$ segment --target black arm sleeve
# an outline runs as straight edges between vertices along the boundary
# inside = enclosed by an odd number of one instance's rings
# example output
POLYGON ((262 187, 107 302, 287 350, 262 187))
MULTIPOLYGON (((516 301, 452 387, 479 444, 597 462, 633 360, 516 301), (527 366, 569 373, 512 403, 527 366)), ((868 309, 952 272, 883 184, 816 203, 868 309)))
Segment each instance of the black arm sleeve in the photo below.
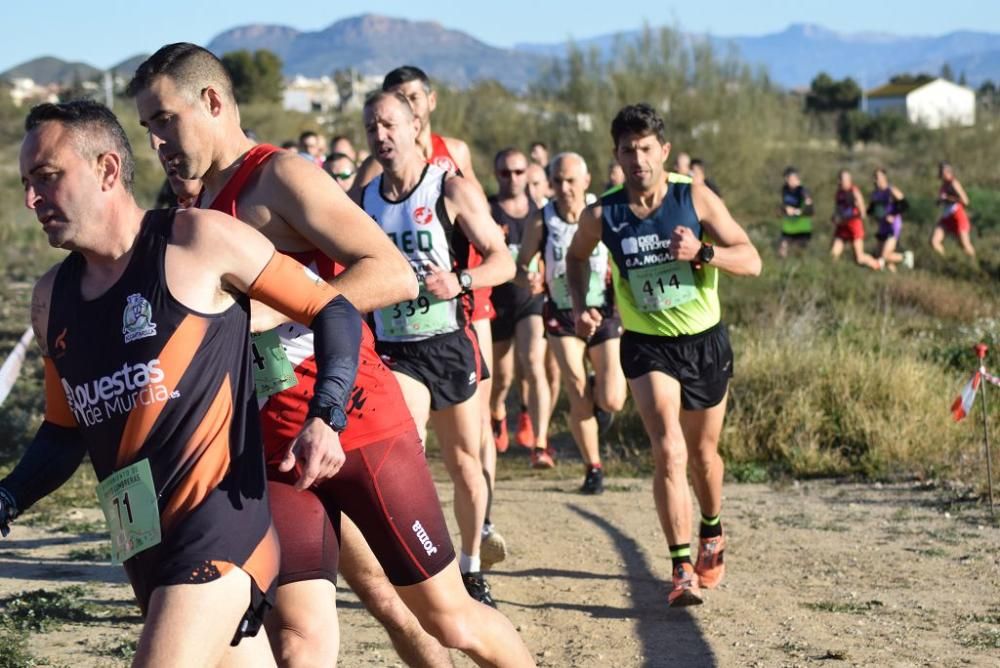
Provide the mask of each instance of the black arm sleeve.
POLYGON ((314 335, 314 343, 317 368, 317 378, 313 397, 310 403, 311 407, 341 407, 346 413, 348 399, 354 384, 358 368, 362 329, 362 315, 342 294, 332 300, 316 315, 311 324, 314 335))
POLYGON ((904 198, 897 200, 895 204, 896 211, 901 214, 907 212, 909 208, 909 203, 905 197, 904 198))
POLYGON ((12 472, 0 482, 0 487, 6 488, 14 500, 19 513, 24 511, 41 499, 57 489, 72 477, 86 453, 86 447, 77 428, 61 427, 47 421, 42 424, 20 460, 12 472))

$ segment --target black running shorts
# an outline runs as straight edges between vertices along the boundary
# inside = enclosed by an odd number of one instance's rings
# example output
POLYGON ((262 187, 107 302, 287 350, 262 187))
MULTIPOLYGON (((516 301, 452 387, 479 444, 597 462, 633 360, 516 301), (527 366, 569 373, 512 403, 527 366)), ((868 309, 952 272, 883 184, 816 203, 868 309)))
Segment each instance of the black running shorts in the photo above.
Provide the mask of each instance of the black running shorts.
POLYGON ((682 407, 686 410, 703 410, 717 405, 725 398, 729 380, 733 374, 733 355, 725 325, 720 323, 700 334, 672 337, 652 335, 626 331, 622 338, 620 356, 623 371, 627 379, 634 379, 654 371, 659 371, 677 380, 681 386, 682 407))
POLYGON ((431 396, 431 410, 441 410, 464 402, 473 397, 479 382, 490 377, 480 349, 477 336, 471 325, 461 330, 415 342, 376 342, 376 349, 385 364, 393 371, 412 377, 427 387, 431 396))

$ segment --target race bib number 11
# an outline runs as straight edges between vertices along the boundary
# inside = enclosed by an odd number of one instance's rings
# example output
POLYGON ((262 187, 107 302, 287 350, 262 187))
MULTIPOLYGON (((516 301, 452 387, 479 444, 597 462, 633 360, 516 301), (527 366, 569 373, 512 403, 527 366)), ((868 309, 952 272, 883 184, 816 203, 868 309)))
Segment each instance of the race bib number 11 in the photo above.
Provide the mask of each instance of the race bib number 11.
POLYGON ((161 531, 156 489, 154 484, 148 459, 144 459, 113 473, 97 486, 97 494, 110 532, 112 564, 120 564, 138 553, 155 546, 161 542, 161 531))
POLYGON ((252 335, 251 340, 252 365, 257 396, 260 400, 299 384, 290 361, 281 345, 279 336, 275 330, 272 330, 252 335))

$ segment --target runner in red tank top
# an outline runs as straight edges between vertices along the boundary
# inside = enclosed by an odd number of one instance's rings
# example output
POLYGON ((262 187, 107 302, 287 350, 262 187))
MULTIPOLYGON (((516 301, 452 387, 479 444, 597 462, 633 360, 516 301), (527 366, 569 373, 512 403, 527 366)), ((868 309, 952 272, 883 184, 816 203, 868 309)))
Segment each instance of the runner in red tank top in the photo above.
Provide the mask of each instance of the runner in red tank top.
MULTIPOLYGON (((318 252, 347 268, 329 281, 363 313, 416 297, 416 280, 411 269, 386 236, 321 170, 292 154, 277 151, 255 168, 243 171, 245 181, 224 192, 227 183, 264 152, 242 133, 231 81, 220 61, 204 48, 184 43, 164 46, 139 67, 128 89, 136 98, 141 121, 150 131, 151 143, 169 170, 186 179, 201 179, 204 185, 203 200, 221 208, 234 208, 244 222, 263 231, 281 252, 288 254, 318 252)), ((341 510, 356 521, 396 589, 405 588, 405 601, 420 621, 453 647, 469 651, 483 646, 474 629, 465 628, 458 616, 471 613, 456 596, 464 593, 440 506, 415 430, 369 443, 346 433, 352 418, 331 412, 323 417, 346 437, 346 462, 339 474, 314 486, 308 494, 299 494, 286 485, 272 485, 273 511, 283 546, 276 611, 267 622, 279 661, 285 665, 335 662, 339 640, 335 623, 335 555, 328 553, 341 510), (316 498, 320 499, 326 512, 316 512, 316 498)), ((284 390, 307 374, 287 373, 284 346, 258 339, 255 343, 270 372, 258 377, 258 394, 284 390)), ((264 318, 255 308, 255 331, 265 331, 284 324, 284 319, 264 318)), ((273 478, 292 469, 297 453, 289 451, 276 469, 268 469, 273 478)), ((367 424, 367 402, 350 410, 367 424)))
POLYGON ((975 250, 970 239, 971 225, 966 210, 969 204, 969 199, 963 187, 955 176, 953 167, 947 161, 939 164, 939 176, 941 183, 938 193, 938 204, 942 207, 942 212, 931 238, 931 246, 939 255, 944 255, 943 241, 947 233, 957 238, 964 253, 971 258, 975 258, 975 250))
POLYGON ((882 269, 882 264, 864 250, 864 231, 863 214, 866 210, 864 199, 860 191, 853 183, 852 176, 848 170, 840 170, 838 177, 838 188, 835 195, 835 209, 831 221, 836 225, 831 248, 831 257, 837 261, 843 252, 845 244, 850 244, 857 264, 878 271, 882 269))

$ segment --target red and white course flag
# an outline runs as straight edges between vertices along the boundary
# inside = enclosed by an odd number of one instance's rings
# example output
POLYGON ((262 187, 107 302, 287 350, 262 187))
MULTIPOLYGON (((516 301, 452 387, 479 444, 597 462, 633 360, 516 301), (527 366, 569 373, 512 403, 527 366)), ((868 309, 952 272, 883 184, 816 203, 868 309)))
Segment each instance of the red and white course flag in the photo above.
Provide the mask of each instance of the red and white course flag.
POLYGON ((953 417, 956 422, 961 420, 967 416, 972 410, 975 397, 980 385, 981 377, 980 371, 976 371, 970 380, 962 390, 961 394, 955 400, 952 405, 951 410, 953 417))

